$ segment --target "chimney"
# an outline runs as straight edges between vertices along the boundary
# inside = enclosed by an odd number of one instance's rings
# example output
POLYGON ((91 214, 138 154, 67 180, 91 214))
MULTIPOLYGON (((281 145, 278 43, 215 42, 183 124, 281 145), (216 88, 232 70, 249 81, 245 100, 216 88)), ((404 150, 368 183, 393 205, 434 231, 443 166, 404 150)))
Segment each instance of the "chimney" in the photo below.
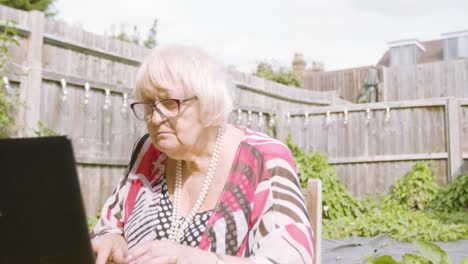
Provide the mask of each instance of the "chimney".
POLYGON ((303 55, 299 53, 295 53, 294 56, 293 63, 292 61, 292 66, 293 72, 296 77, 302 77, 303 74, 305 70, 306 64, 305 60, 303 55))

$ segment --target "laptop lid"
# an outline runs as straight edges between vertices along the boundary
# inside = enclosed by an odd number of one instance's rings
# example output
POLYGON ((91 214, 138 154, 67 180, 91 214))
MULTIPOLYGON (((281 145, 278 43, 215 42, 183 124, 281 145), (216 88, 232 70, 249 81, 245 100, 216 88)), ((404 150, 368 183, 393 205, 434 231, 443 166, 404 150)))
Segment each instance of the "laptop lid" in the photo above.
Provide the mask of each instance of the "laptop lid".
POLYGON ((94 262, 82 199, 74 159, 71 142, 65 137, 42 137, 38 138, 8 139, 0 139, 0 263, 39 263, 43 264, 62 263, 71 263, 90 264, 94 262))

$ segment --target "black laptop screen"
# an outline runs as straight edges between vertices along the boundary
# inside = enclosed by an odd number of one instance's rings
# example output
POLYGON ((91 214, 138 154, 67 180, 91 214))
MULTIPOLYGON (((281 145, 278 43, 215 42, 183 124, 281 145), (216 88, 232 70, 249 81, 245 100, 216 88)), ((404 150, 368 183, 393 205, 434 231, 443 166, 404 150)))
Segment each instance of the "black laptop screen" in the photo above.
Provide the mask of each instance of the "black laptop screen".
POLYGON ((66 137, 44 137, 40 138, 12 139, 0 140, 0 263, 94 263, 91 250, 83 206, 71 143, 66 137))

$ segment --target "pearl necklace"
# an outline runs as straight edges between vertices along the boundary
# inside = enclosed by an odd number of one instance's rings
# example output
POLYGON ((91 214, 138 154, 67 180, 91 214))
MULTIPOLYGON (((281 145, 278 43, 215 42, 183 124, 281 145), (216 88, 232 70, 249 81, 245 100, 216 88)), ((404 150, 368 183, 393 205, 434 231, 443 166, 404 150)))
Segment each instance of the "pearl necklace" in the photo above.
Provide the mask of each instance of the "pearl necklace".
POLYGON ((202 189, 199 196, 192 209, 189 213, 186 218, 179 222, 179 215, 180 201, 182 186, 182 161, 178 160, 176 164, 175 186, 174 191, 174 199, 171 220, 171 227, 169 231, 169 239, 178 243, 180 243, 184 233, 184 231, 189 225, 200 208, 207 195, 210 185, 214 176, 215 169, 216 169, 223 141, 224 126, 219 126, 216 141, 211 158, 208 170, 203 183, 202 189))

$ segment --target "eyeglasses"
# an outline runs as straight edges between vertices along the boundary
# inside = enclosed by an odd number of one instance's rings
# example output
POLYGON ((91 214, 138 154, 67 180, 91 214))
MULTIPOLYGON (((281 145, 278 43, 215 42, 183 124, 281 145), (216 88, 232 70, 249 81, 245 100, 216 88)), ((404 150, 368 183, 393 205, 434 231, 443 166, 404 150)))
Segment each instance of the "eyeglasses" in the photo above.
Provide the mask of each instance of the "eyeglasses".
POLYGON ((180 111, 180 106, 187 102, 198 98, 194 96, 189 98, 180 100, 178 99, 168 99, 157 102, 135 102, 130 105, 133 112, 136 118, 143 121, 151 120, 154 110, 155 110, 159 113, 161 117, 166 119, 175 118, 179 117, 180 111))

